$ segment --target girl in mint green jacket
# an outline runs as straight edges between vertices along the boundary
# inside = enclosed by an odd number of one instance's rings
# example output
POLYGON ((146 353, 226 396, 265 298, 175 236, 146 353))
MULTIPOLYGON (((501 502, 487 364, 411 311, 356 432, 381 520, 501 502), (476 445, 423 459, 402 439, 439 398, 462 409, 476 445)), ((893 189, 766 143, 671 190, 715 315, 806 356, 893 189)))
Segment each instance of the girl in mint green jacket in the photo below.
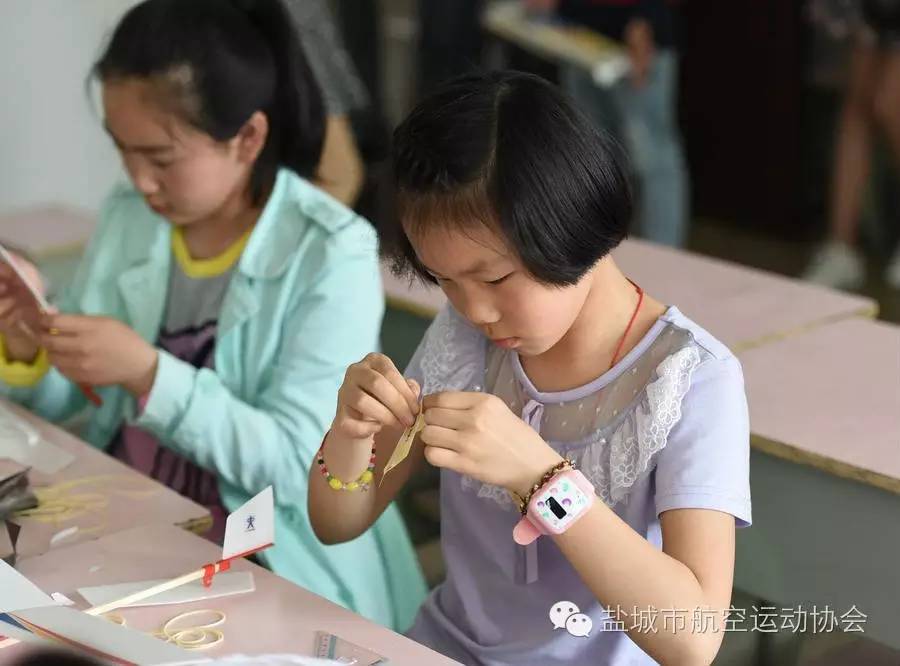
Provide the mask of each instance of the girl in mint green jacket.
POLYGON ((76 276, 59 305, 60 313, 38 317, 13 290, 8 271, 0 272, 0 376, 7 396, 51 420, 60 421, 88 406, 91 410, 87 440, 211 509, 214 520, 212 538, 220 537, 226 515, 269 484, 275 488, 277 544, 260 557, 278 574, 387 626, 402 630, 409 625, 426 590, 399 513, 393 508, 355 542, 323 547, 311 531, 306 503, 308 471, 335 410, 335 397, 347 366, 376 347, 383 306, 375 235, 368 223, 310 184, 322 147, 324 117, 320 96, 279 0, 148 0, 127 12, 94 70, 102 85, 105 127, 120 152, 133 187, 116 190, 104 204, 98 229, 76 276), (95 386, 103 405, 91 406, 78 384, 95 386))

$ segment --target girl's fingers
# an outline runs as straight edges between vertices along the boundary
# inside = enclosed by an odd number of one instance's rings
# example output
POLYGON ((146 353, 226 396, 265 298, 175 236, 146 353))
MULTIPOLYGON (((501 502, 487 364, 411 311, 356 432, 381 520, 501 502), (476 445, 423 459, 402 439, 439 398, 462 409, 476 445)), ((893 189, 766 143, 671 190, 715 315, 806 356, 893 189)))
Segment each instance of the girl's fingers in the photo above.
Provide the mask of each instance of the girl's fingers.
MULTIPOLYGON (((365 367, 360 370, 359 380, 359 387, 378 401, 392 413, 397 422, 405 427, 412 425, 415 420, 409 405, 405 398, 392 381, 380 372, 370 367, 365 367)), ((399 380, 403 385, 406 393, 411 393, 409 387, 398 373, 399 380)))
POLYGON ((73 355, 83 353, 84 342, 80 336, 70 336, 47 333, 43 333, 40 337, 41 344, 46 348, 49 353, 60 355, 73 355))
POLYGON ((0 298, 0 318, 6 318, 12 315, 17 308, 17 301, 12 298, 0 298))
POLYGON ((463 440, 459 432, 455 430, 434 425, 427 425, 421 430, 420 437, 422 442, 429 446, 447 449, 459 452, 463 446, 463 440))
POLYGON ((463 430, 471 423, 471 419, 464 410, 433 407, 425 409, 424 416, 426 424, 438 426, 453 430, 463 430))
POLYGON ((425 397, 423 401, 423 407, 427 409, 435 407, 460 410, 469 409, 477 405, 484 397, 482 393, 458 391, 447 391, 438 393, 431 394, 425 397))
POLYGON ((446 468, 461 473, 465 473, 463 469, 464 465, 464 460, 460 454, 452 450, 431 446, 426 446, 424 450, 424 456, 429 463, 435 467, 442 468, 446 468))
POLYGON ((56 334, 69 335, 73 335, 85 332, 91 332, 96 326, 96 317, 77 315, 70 315, 47 312, 42 315, 41 322, 44 329, 48 331, 55 330, 56 334))
POLYGON ((370 361, 371 367, 385 377, 394 387, 407 403, 409 414, 414 420, 419 408, 417 394, 389 358, 380 354, 376 354, 370 361))
POLYGON ((40 337, 32 328, 28 323, 21 319, 16 322, 16 328, 18 332, 23 334, 30 340, 35 343, 40 344, 40 337))
POLYGON ((420 398, 421 393, 421 389, 417 381, 414 379, 408 378, 406 381, 410 388, 415 398, 417 410, 418 410, 419 406, 418 402, 420 398))
POLYGON ((363 415, 364 418, 373 420, 383 425, 393 425, 403 428, 405 427, 384 404, 374 397, 361 389, 357 389, 347 400, 346 405, 356 410, 363 415))

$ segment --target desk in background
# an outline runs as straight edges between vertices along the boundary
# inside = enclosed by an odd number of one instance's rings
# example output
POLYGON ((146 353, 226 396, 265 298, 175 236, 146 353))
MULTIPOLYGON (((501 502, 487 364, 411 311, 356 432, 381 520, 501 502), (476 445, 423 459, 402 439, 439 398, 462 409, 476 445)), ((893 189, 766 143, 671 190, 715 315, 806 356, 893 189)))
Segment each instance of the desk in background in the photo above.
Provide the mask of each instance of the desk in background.
POLYGON ((866 636, 900 650, 900 576, 897 571, 900 560, 900 326, 852 318, 741 353, 753 431, 751 465, 754 523, 751 529, 739 531, 735 586, 765 600, 808 608, 827 605, 839 615, 855 605, 868 616, 864 626, 866 636))
MULTIPOLYGON (((673 304, 735 351, 757 346, 831 322, 852 317, 873 317, 878 308, 872 299, 827 289, 791 278, 632 238, 613 251, 613 256, 623 272, 644 288, 647 293, 667 304, 673 304)), ((393 277, 385 266, 382 274, 389 305, 421 316, 432 317, 447 301, 438 287, 428 287, 417 281, 412 283, 393 277)))

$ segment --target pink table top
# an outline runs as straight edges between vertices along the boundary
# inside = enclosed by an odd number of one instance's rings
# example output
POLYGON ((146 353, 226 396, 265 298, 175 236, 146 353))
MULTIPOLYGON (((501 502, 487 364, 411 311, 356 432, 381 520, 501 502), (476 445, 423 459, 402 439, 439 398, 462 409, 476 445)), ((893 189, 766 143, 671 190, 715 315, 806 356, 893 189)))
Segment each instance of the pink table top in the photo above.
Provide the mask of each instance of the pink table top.
POLYGON ((21 528, 16 545, 18 557, 22 559, 43 553, 51 548, 51 539, 57 534, 74 526, 78 527, 77 531, 61 539, 52 547, 57 548, 137 526, 161 523, 202 531, 209 528, 211 518, 208 510, 162 485, 142 475, 63 430, 45 421, 16 405, 4 401, 3 406, 24 418, 45 440, 73 454, 76 460, 56 474, 48 475, 32 470, 29 475, 30 485, 35 488, 103 476, 104 480, 74 489, 74 491, 104 494, 109 499, 105 507, 65 520, 49 523, 30 518, 15 519, 21 528))
POLYGON ((78 249, 87 242, 96 224, 95 217, 85 212, 55 207, 48 207, 19 212, 0 216, 0 242, 26 251, 34 258, 78 249))
POLYGON ((755 446, 769 453, 895 492, 900 493, 900 336, 900 327, 864 319, 849 319, 759 348, 746 351, 738 355, 743 365, 755 446))
POLYGON ((662 302, 674 305, 733 349, 748 348, 828 322, 854 316, 874 316, 878 308, 873 300, 819 287, 799 280, 685 251, 677 250, 640 240, 628 240, 612 253, 623 272, 662 302))
MULTIPOLYGON (((129 626, 145 632, 155 631, 171 618, 183 612, 199 609, 221 610, 228 618, 220 628, 225 636, 224 643, 199 655, 290 653, 312 656, 315 631, 328 631, 388 658, 392 664, 414 666, 452 664, 457 663, 417 643, 355 614, 246 561, 238 561, 232 566, 235 571, 253 571, 256 590, 250 593, 184 604, 118 610, 129 626)), ((171 526, 155 525, 105 536, 98 540, 56 550, 20 563, 17 568, 46 592, 62 592, 82 608, 87 605, 75 590, 80 587, 174 577, 191 571, 222 556, 220 548, 200 537, 171 526)), ((20 645, 0 651, 0 663, 8 662, 28 648, 20 645)))
MULTIPOLYGON (((613 256, 622 270, 652 295, 665 303, 674 305, 733 349, 749 348, 818 325, 853 316, 875 316, 876 303, 870 299, 818 287, 798 280, 684 251, 633 239, 627 241, 614 251, 613 256)), ((437 287, 427 287, 416 281, 411 285, 392 276, 385 266, 382 272, 385 290, 392 305, 426 316, 432 316, 446 303, 443 293, 437 287)))

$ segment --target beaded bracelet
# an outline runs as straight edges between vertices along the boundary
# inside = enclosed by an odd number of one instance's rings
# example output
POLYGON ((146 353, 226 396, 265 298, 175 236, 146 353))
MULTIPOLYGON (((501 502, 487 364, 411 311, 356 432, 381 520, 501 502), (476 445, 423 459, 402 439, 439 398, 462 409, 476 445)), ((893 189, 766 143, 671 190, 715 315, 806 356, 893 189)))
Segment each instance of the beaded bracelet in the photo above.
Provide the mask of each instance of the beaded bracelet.
POLYGON ((533 485, 531 489, 523 497, 514 492, 510 493, 519 505, 520 511, 523 516, 527 514, 529 504, 533 495, 537 492, 553 478, 562 471, 575 469, 575 463, 568 459, 564 459, 555 465, 544 474, 539 482, 533 485))
POLYGON ((373 443, 368 467, 356 480, 346 483, 329 472, 326 466, 324 458, 324 448, 328 433, 327 432, 321 446, 316 455, 318 465, 321 472, 329 486, 335 490, 355 491, 360 489, 367 492, 374 478, 374 474, 376 455, 375 457, 376 449, 373 441, 373 443))

